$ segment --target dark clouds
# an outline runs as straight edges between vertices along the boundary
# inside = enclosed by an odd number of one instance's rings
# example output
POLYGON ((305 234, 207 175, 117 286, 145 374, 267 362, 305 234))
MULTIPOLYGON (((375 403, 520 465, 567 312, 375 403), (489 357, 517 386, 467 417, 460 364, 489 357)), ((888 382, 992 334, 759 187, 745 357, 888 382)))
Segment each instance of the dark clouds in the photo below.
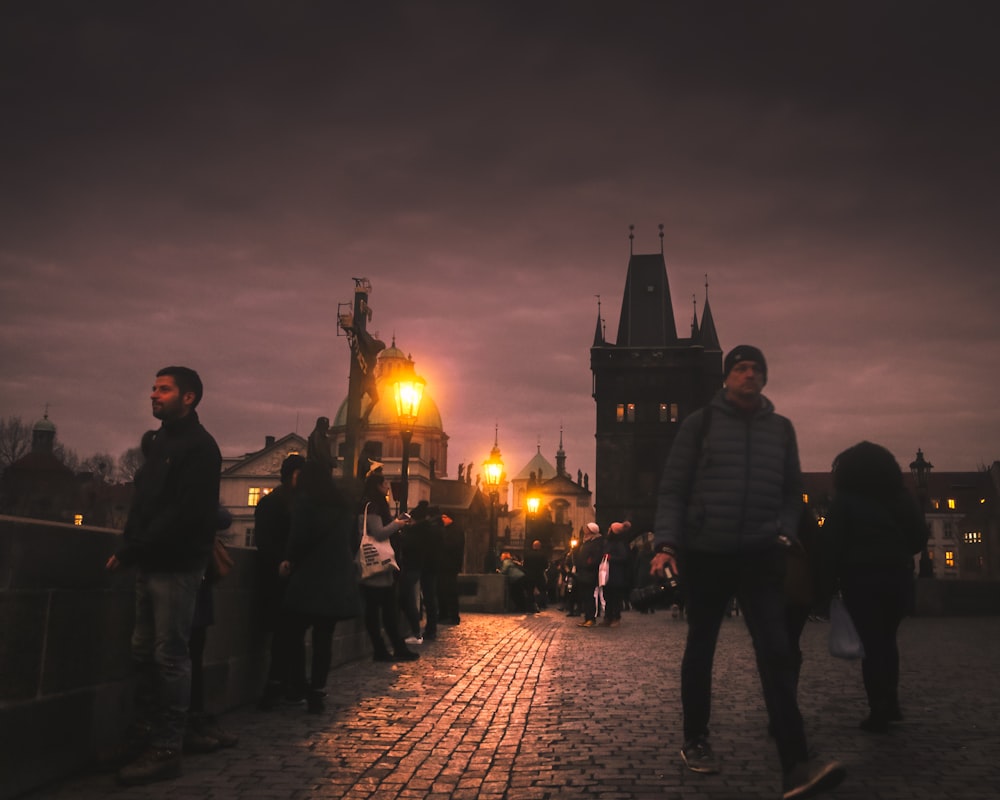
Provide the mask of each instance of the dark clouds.
POLYGON ((997 383, 983 367, 1000 358, 1000 328, 996 321, 997 116, 993 5, 970 3, 251 3, 230 4, 5 4, 0 34, 3 109, 0 259, 0 412, 36 419, 47 401, 66 444, 82 452, 125 450, 150 423, 145 391, 157 366, 185 361, 202 370, 208 387, 203 414, 228 454, 257 448, 265 435, 309 430, 318 414, 334 414, 346 391, 347 345, 335 332, 337 304, 352 301, 353 276, 372 279, 373 329, 413 355, 443 413, 453 463, 486 458, 495 422, 512 472, 529 459, 538 440, 551 460, 563 425, 570 469, 594 473, 589 355, 600 294, 609 332, 616 331, 628 250, 627 225, 636 222, 635 252, 655 252, 660 222, 679 331, 686 335, 695 294, 702 308, 705 274, 722 343, 758 342, 773 365, 769 394, 797 423, 806 468, 825 469, 839 450, 864 436, 883 442, 907 463, 919 445, 939 468, 967 469, 998 456, 997 383))

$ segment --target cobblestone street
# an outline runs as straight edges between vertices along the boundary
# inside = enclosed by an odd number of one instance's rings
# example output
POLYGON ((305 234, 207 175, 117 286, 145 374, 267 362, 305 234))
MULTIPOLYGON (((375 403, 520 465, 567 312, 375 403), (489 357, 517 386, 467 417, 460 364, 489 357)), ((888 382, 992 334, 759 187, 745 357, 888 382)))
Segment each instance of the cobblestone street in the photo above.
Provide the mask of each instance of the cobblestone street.
MULTIPOLYGON (((553 798, 740 800, 781 796, 776 750, 766 734, 766 719, 747 633, 739 617, 723 625, 715 667, 712 742, 722 765, 719 775, 694 775, 680 764, 679 664, 686 626, 662 611, 649 616, 627 611, 619 628, 582 629, 561 613, 550 609, 536 616, 466 614, 460 626, 442 628, 438 641, 421 646, 421 660, 404 664, 356 662, 331 672, 327 712, 314 716, 295 706, 265 714, 249 707, 225 715, 222 722, 242 738, 237 748, 186 758, 181 779, 147 787, 120 788, 110 774, 83 775, 25 796, 34 800, 87 800, 118 797, 181 800, 200 798, 435 798, 461 800, 543 800, 553 798)), ((1000 795, 1000 692, 996 685, 1000 655, 1000 618, 908 618, 900 635, 902 661, 901 698, 906 719, 886 737, 863 733, 856 727, 866 712, 859 665, 828 658, 825 649, 826 623, 808 623, 803 638, 805 657, 800 699, 812 750, 844 761, 849 771, 845 783, 824 797, 858 800, 945 799, 993 800, 1000 795)))

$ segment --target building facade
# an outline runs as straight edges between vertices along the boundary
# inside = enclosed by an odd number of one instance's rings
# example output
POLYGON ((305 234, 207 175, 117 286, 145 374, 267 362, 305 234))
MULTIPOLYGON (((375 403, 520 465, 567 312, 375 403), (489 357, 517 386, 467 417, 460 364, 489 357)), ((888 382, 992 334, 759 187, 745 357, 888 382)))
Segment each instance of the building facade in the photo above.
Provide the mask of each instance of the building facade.
POLYGON ((706 293, 701 321, 693 314, 690 336, 678 337, 662 246, 660 254, 630 254, 616 340, 607 340, 599 306, 597 325, 591 350, 592 393, 596 406, 596 451, 595 506, 597 522, 604 529, 615 520, 629 520, 645 530, 652 530, 661 470, 680 424, 691 413, 707 404, 722 382, 722 352, 706 293))

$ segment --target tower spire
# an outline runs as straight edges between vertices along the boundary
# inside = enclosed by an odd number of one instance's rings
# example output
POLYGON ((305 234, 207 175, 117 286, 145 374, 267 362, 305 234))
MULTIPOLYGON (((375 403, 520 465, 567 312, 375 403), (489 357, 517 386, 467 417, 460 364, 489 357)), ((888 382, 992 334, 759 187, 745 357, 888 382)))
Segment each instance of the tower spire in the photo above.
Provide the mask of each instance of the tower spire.
POLYGON ((631 257, 633 254, 634 229, 635 228, 634 224, 629 224, 629 253, 631 257))
POLYGON ((660 251, 661 255, 665 254, 664 253, 664 226, 661 222, 658 227, 659 227, 660 251))

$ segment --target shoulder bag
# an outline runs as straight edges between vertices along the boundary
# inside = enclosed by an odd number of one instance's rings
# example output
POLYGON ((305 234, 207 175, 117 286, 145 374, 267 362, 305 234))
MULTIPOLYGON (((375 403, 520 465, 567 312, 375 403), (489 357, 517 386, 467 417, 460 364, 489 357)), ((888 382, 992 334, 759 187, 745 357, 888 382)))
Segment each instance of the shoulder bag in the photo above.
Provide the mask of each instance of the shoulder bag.
POLYGON ((360 576, 362 580, 392 570, 399 570, 391 543, 388 539, 381 541, 376 540, 368 534, 367 527, 368 505, 366 505, 363 515, 363 524, 362 535, 358 555, 358 561, 360 568, 360 576))
POLYGON ((829 649, 830 655, 839 658, 853 660, 865 657, 864 648, 855 626, 839 592, 830 600, 830 618, 829 649))

